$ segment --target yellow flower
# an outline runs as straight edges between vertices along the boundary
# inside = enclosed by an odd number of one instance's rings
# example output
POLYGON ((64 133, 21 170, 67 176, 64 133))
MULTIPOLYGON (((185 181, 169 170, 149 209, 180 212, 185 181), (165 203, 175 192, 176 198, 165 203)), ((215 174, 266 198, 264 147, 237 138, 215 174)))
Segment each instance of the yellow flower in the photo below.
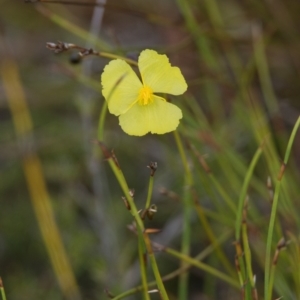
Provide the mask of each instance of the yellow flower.
POLYGON ((124 60, 118 59, 113 60, 105 67, 101 77, 101 81, 103 88, 102 93, 108 103, 109 112, 119 117, 119 123, 122 129, 129 135, 142 136, 149 132, 158 134, 162 134, 173 131, 177 128, 179 121, 182 117, 182 112, 178 107, 168 102, 163 98, 154 93, 165 93, 175 95, 183 94, 187 88, 187 84, 178 67, 172 67, 166 55, 160 55, 155 51, 147 49, 141 52, 138 61, 138 65, 141 76, 142 82, 130 66, 124 60))

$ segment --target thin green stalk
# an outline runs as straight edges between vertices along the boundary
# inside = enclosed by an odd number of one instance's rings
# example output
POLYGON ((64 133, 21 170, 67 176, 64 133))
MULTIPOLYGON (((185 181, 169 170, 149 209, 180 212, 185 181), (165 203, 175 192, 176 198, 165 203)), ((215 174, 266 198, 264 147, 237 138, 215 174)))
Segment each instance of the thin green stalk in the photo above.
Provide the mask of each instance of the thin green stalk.
POLYGON ((255 283, 253 274, 252 269, 252 264, 251 253, 248 239, 247 228, 246 220, 243 220, 242 231, 242 235, 243 245, 245 260, 246 270, 248 277, 248 281, 250 282, 252 290, 253 289, 255 288, 255 283))
POLYGON ((237 241, 235 242, 236 254, 236 260, 237 269, 240 285, 240 287, 244 287, 246 279, 246 272, 245 263, 243 259, 243 251, 241 247, 241 245, 239 241, 237 241))
MULTIPOLYGON (((176 130, 174 133, 176 143, 183 165, 185 172, 184 183, 183 206, 183 228, 181 246, 181 252, 186 255, 189 255, 190 251, 191 235, 191 227, 190 223, 191 209, 191 203, 192 199, 191 194, 191 189, 193 184, 193 180, 191 172, 189 167, 188 162, 183 146, 179 133, 176 130)), ((184 300, 188 298, 188 273, 184 273, 179 277, 178 296, 178 300, 184 300)), ((182 261, 181 266, 183 267, 187 264, 182 261)))
MULTIPOLYGON (((245 201, 249 184, 255 167, 262 152, 262 145, 256 151, 248 169, 245 177, 239 199, 237 212, 235 229, 236 229, 235 235, 236 245, 240 245, 241 229, 242 225, 243 211, 245 205, 245 201)), ((242 255, 240 247, 237 251, 237 255, 238 259, 239 267, 241 271, 242 278, 240 278, 244 282, 240 282, 244 288, 245 292, 245 299, 251 299, 251 285, 249 284, 248 271, 247 264, 250 265, 250 260, 246 258, 246 262, 245 263, 242 255)))
MULTIPOLYGON (((177 4, 185 20, 186 26, 190 32, 198 49, 199 56, 205 63, 209 69, 210 73, 217 74, 224 74, 218 60, 214 54, 214 50, 209 39, 206 36, 196 18, 188 0, 177 0, 177 4)), ((223 110, 219 109, 220 105, 220 93, 218 92, 218 88, 215 83, 215 79, 210 76, 206 76, 203 89, 206 97, 210 106, 211 112, 215 114, 215 121, 222 120, 223 118, 223 110)))
POLYGON ((254 57, 262 90, 266 103, 269 113, 273 114, 278 112, 278 105, 275 93, 273 88, 270 74, 268 64, 268 62, 265 51, 264 39, 261 28, 257 24, 253 23, 252 27, 253 43, 254 53, 254 57))
POLYGON ((127 183, 121 170, 111 156, 107 160, 112 170, 115 175, 117 180, 119 183, 128 202, 130 207, 130 211, 135 220, 137 224, 142 233, 145 230, 144 225, 141 219, 137 209, 133 198, 130 194, 130 190, 128 187, 127 183))
POLYGON ((2 280, 1 276, 0 278, 0 288, 1 296, 1 300, 6 300, 6 296, 2 280))
MULTIPOLYGON (((204 230, 212 245, 217 245, 218 243, 217 239, 214 234, 214 233, 210 227, 204 212, 203 209, 199 203, 195 203, 195 209, 204 229, 204 230)), ((235 276, 235 272, 230 263, 228 259, 222 250, 219 246, 216 246, 216 255, 226 270, 231 276, 235 276)))
POLYGON ((139 234, 138 239, 138 247, 139 259, 140 267, 142 282, 143 299, 146 300, 150 300, 150 297, 148 291, 147 279, 146 264, 146 254, 144 244, 144 242, 142 234, 139 234))
POLYGON ((262 146, 260 146, 257 150, 251 162, 246 174, 240 194, 236 219, 236 230, 235 235, 236 241, 240 240, 241 231, 242 219, 243 212, 244 202, 246 198, 247 191, 253 172, 254 169, 262 152, 262 146))
POLYGON ((270 276, 268 286, 269 287, 268 291, 269 295, 271 295, 269 299, 271 299, 274 282, 275 276, 276 265, 272 264, 270 272, 270 276))
MULTIPOLYGON (((239 243, 241 234, 242 221, 243 215, 243 210, 245 205, 245 201, 248 187, 255 167, 262 152, 262 146, 260 146, 255 153, 253 158, 247 171, 239 197, 238 208, 236 219, 236 234, 235 232, 236 243, 239 243)), ((241 254, 241 253, 238 256, 239 265, 241 269, 242 278, 244 282, 243 285, 245 288, 245 299, 251 299, 251 286, 249 283, 248 273, 249 269, 248 270, 249 264, 251 270, 251 262, 248 256, 245 263, 241 254)), ((248 251, 245 248, 244 251, 248 251)))
POLYGON ((181 260, 186 262, 193 266, 194 266, 206 272, 207 273, 212 275, 226 282, 232 286, 236 288, 240 288, 240 286, 237 280, 233 279, 229 276, 214 268, 200 261, 194 259, 187 255, 182 254, 182 253, 172 249, 168 248, 167 247, 164 251, 169 254, 180 259, 181 260))
POLYGON ((289 249, 291 254, 289 257, 289 261, 292 267, 291 270, 292 270, 291 275, 293 276, 293 280, 295 289, 295 297, 299 299, 300 299, 300 274, 299 270, 300 266, 300 255, 299 238, 289 231, 287 234, 288 238, 291 242, 290 241, 289 249))
POLYGON ((147 196, 145 207, 146 210, 149 209, 151 202, 152 195, 153 191, 154 180, 154 176, 151 176, 150 174, 149 184, 147 196))
MULTIPOLYGON (((185 184, 184 188, 185 188, 183 196, 184 205, 183 208, 183 227, 182 232, 181 249, 181 253, 188 255, 190 254, 191 232, 191 226, 190 222, 191 212, 191 198, 189 182, 187 178, 188 177, 186 174, 185 179, 185 184)), ((186 271, 180 275, 179 279, 178 294, 178 298, 179 300, 183 300, 188 299, 188 283, 189 275, 186 271)), ((185 261, 181 261, 181 266, 183 267, 187 266, 185 261)))
POLYGON ((285 238, 281 238, 277 244, 276 249, 272 262, 271 270, 270 274, 269 287, 269 294, 272 295, 272 291, 274 283, 275 275, 276 266, 279 258, 280 252, 286 247, 286 243, 285 238))
MULTIPOLYGON (((153 252, 149 246, 150 241, 145 231, 143 222, 135 205, 133 197, 130 195, 130 191, 128 187, 127 183, 121 170, 115 158, 114 160, 111 156, 106 155, 107 160, 119 183, 124 193, 130 207, 130 211, 136 222, 138 228, 137 229, 139 235, 143 234, 144 239, 148 252, 150 259, 152 269, 159 289, 163 300, 167 300, 169 299, 167 294, 159 272, 153 252)), ((151 243, 150 246, 151 248, 151 243)))
POLYGON ((196 148, 192 143, 190 146, 193 154, 197 157, 198 161, 206 173, 209 179, 210 179, 214 186, 218 191, 220 195, 224 200, 225 202, 235 215, 236 210, 236 206, 232 199, 230 198, 228 194, 225 190, 219 183, 216 179, 215 177, 204 158, 196 149, 196 148))
POLYGON ((292 146, 298 129, 300 125, 300 116, 298 118, 291 134, 287 147, 285 154, 284 161, 278 176, 275 188, 274 197, 272 206, 270 219, 267 237, 266 255, 265 262, 265 271, 264 292, 265 300, 270 300, 272 296, 272 286, 270 286, 270 270, 271 262, 272 242, 275 224, 276 215, 280 189, 283 175, 284 175, 285 168, 289 159, 291 151, 292 146))
POLYGON ((237 208, 236 209, 236 205, 233 200, 229 196, 225 190, 220 184, 215 177, 214 174, 210 173, 208 175, 210 179, 227 205, 231 210, 231 211, 235 213, 237 208))
POLYGON ((113 48, 110 45, 103 40, 98 37, 99 36, 92 35, 87 31, 83 29, 69 21, 64 17, 62 17, 48 9, 44 6, 36 6, 37 10, 50 20, 62 28, 63 28, 69 32, 80 38, 84 41, 86 41, 87 36, 91 36, 91 42, 96 45, 99 49, 104 49, 105 51, 109 51, 113 48))
POLYGON ((267 236, 266 254, 265 263, 265 278, 264 285, 265 299, 267 300, 271 300, 271 298, 272 290, 270 293, 270 282, 269 284, 270 276, 271 259, 272 246, 272 242, 275 225, 276 214, 279 196, 279 194, 281 186, 281 179, 278 179, 276 183, 271 211, 271 215, 270 218, 268 231, 267 236))
MULTIPOLYGON (((164 276, 163 276, 162 280, 165 281, 170 280, 176 277, 184 271, 185 271, 192 266, 189 264, 184 268, 181 267, 170 273, 164 276)), ((197 256, 193 258, 196 260, 202 260, 204 259, 210 254, 214 251, 216 245, 211 244, 197 255, 197 256)), ((131 295, 135 294, 143 289, 142 285, 139 286, 131 289, 120 294, 112 299, 113 300, 119 300, 131 295)), ((225 241, 232 235, 231 231, 227 231, 222 235, 219 238, 217 242, 218 244, 217 243, 218 246, 225 241)), ((156 286, 156 281, 151 281, 153 282, 148 283, 148 288, 156 286)))
POLYGON ((163 300, 167 300, 169 299, 167 294, 162 280, 160 274, 156 261, 151 244, 151 242, 147 233, 145 231, 144 234, 144 239, 148 253, 151 263, 153 272, 155 277, 156 281, 161 297, 163 300))
POLYGON ((103 101, 103 105, 102 106, 100 115, 99 119, 98 128, 98 139, 99 141, 103 141, 104 135, 104 124, 107 112, 108 105, 107 101, 103 101))
POLYGON ((227 35, 222 17, 222 15, 217 2, 214 0, 205 0, 204 3, 206 7, 208 14, 215 29, 217 34, 220 36, 220 44, 223 49, 224 54, 227 58, 227 59, 231 66, 231 69, 238 84, 240 81, 240 76, 242 69, 242 65, 241 60, 237 53, 233 47, 231 40, 227 35), (222 43, 222 38, 226 38, 226 43, 222 43))
POLYGON ((99 36, 96 36, 74 24, 66 19, 51 11, 44 6, 37 6, 37 10, 53 22, 66 30, 82 39, 85 42, 88 35, 91 43, 96 45, 96 47, 100 49, 104 49, 104 51, 98 52, 98 55, 105 58, 114 59, 120 59, 124 60, 128 63, 136 66, 138 65, 136 61, 126 57, 105 51, 112 51, 113 49, 110 44, 106 43, 102 38, 101 40, 99 36))
POLYGON ((179 151, 180 156, 182 161, 185 172, 186 176, 187 174, 188 184, 192 185, 191 184, 193 183, 192 175, 189 167, 188 162, 181 139, 179 132, 176 129, 174 132, 174 135, 177 147, 179 151))

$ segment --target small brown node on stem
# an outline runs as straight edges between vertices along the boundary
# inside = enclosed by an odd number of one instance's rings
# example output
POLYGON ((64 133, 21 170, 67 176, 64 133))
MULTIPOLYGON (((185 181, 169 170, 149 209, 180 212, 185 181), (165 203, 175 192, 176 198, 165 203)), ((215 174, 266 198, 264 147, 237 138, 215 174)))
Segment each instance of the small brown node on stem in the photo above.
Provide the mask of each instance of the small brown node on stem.
POLYGON ((129 195, 133 198, 135 194, 135 190, 134 189, 130 189, 128 193, 129 193, 129 195))
POLYGON ((207 174, 211 173, 211 170, 207 163, 205 159, 205 156, 200 154, 197 150, 194 145, 190 144, 190 147, 194 153, 198 160, 200 164, 204 170, 207 174))
POLYGON ((120 166, 117 158, 114 152, 114 150, 111 150, 111 156, 115 164, 118 168, 119 170, 120 168, 120 166))
POLYGON ((161 229, 152 228, 148 228, 143 231, 148 234, 153 234, 161 232, 161 229))
POLYGON ((233 244, 235 245, 237 256, 240 257, 244 254, 243 253, 240 242, 239 241, 235 241, 233 244))
POLYGON ((143 219, 144 221, 147 214, 147 209, 143 209, 145 210, 142 210, 141 217, 142 221, 143 219))
POLYGON ((159 191, 161 195, 162 195, 166 196, 172 200, 174 200, 179 201, 180 199, 180 198, 175 192, 165 189, 167 188, 161 187, 159 191))
POLYGON ((154 204, 153 203, 147 211, 147 217, 150 219, 148 220, 152 220, 154 216, 157 212, 157 206, 154 204))
POLYGON ((111 299, 115 298, 115 296, 106 288, 105 287, 104 291, 107 296, 111 299))
POLYGON ((152 220, 154 216, 157 212, 157 206, 154 204, 152 204, 148 209, 144 209, 142 212, 141 216, 142 220, 144 220, 146 216, 147 216, 149 220, 152 220))
POLYGON ((103 155, 107 160, 111 158, 111 155, 106 145, 102 142, 97 140, 93 140, 92 142, 98 145, 101 149, 103 155))
POLYGON ((150 162, 150 163, 147 167, 151 170, 150 175, 151 176, 153 177, 156 171, 158 166, 157 162, 150 162))
POLYGON ((71 62, 73 63, 77 63, 81 61, 81 57, 82 58, 93 55, 95 56, 99 56, 101 54, 91 48, 88 48, 82 47, 72 43, 67 43, 59 41, 56 43, 50 42, 46 43, 46 47, 50 50, 57 54, 71 50, 76 50, 78 51, 76 55, 71 58, 71 62))
POLYGON ((130 212, 131 208, 131 207, 127 199, 125 199, 127 198, 123 196, 121 197, 126 207, 130 212))
POLYGON ((0 279, 0 288, 3 288, 3 282, 1 276, 0 279))
POLYGON ((252 292, 252 296, 254 300, 258 300, 259 298, 258 297, 258 293, 256 288, 253 288, 252 292))
POLYGON ((240 272, 241 271, 239 262, 238 257, 238 255, 235 255, 235 266, 237 271, 240 272))
POLYGON ((278 179, 280 182, 284 174, 286 168, 286 164, 284 163, 282 163, 280 169, 278 176, 278 179))
POLYGON ((242 223, 246 224, 247 220, 248 202, 249 204, 249 196, 247 195, 245 200, 243 209, 242 218, 242 223))
POLYGON ((273 265, 276 265, 278 260, 280 251, 284 250, 286 248, 287 244, 287 243, 283 236, 278 243, 276 247, 276 249, 273 260, 273 265))
POLYGON ((54 52, 56 54, 58 54, 62 52, 67 51, 71 49, 73 49, 77 47, 75 44, 70 43, 66 43, 59 41, 57 43, 49 42, 46 43, 46 47, 50 50, 54 52))

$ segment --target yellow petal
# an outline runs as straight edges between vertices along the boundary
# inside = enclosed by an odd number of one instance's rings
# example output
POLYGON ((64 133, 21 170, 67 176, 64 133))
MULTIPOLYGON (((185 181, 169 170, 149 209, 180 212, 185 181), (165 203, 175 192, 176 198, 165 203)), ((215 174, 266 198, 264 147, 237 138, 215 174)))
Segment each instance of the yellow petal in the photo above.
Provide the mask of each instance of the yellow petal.
POLYGON ((131 67, 124 61, 120 59, 115 59, 117 60, 113 60, 105 67, 101 77, 101 82, 103 87, 102 92, 104 97, 108 103, 108 108, 111 113, 117 116, 127 111, 129 108, 138 98, 139 91, 142 86, 142 84, 137 76, 131 67))
POLYGON ((126 113, 119 116, 119 121, 120 125, 125 132, 130 135, 141 136, 146 134, 149 132, 158 134, 162 134, 173 131, 178 127, 179 121, 182 117, 182 113, 180 109, 176 106, 172 104, 167 102, 160 97, 154 95, 154 100, 152 104, 144 105, 136 104, 131 107, 126 113))
POLYGON ((172 67, 167 56, 158 54, 156 51, 147 49, 142 51, 139 57, 138 65, 142 78, 144 84, 150 86, 154 92, 159 93, 165 93, 175 95, 179 95, 184 93, 187 89, 187 85, 185 80, 178 67, 172 67))

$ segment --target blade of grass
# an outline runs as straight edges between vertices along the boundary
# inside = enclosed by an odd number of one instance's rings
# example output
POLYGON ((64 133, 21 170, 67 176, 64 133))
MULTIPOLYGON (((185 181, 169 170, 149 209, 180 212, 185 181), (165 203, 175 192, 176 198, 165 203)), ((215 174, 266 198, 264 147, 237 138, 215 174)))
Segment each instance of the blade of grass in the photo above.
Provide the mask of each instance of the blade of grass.
POLYGON ((52 12, 44 6, 40 5, 35 6, 39 12, 53 22, 62 28, 63 28, 69 32, 80 38, 84 41, 86 41, 88 36, 92 43, 96 45, 96 47, 105 51, 111 51, 112 47, 107 43, 102 40, 98 37, 94 35, 92 35, 87 31, 83 29, 71 22, 55 13, 52 12))
POLYGON ((270 275, 271 257, 273 237, 274 230, 278 203, 279 199, 279 194, 281 186, 282 179, 291 153, 291 149, 297 132, 300 125, 300 116, 296 122, 290 137, 285 154, 283 163, 280 170, 277 178, 271 212, 267 237, 266 255, 265 262, 265 271, 264 292, 264 296, 266 300, 271 300, 273 286, 270 285, 270 275))
POLYGON ((0 70, 4 88, 13 120, 17 137, 22 142, 24 147, 21 151, 25 151, 23 155, 22 163, 32 203, 41 233, 60 287, 66 298, 71 300, 80 299, 80 295, 76 280, 73 272, 56 223, 50 197, 47 188, 40 160, 34 150, 32 133, 33 127, 31 116, 26 101, 25 95, 19 75, 18 66, 12 58, 4 56, 0 65, 0 70))
POLYGON ((257 150, 254 155, 247 171, 240 194, 238 202, 238 207, 236 217, 236 224, 235 228, 236 228, 235 234, 235 238, 237 242, 240 240, 241 232, 242 221, 243 209, 247 193, 247 191, 253 172, 256 165, 262 153, 263 148, 262 144, 257 150))
POLYGON ((202 270, 209 274, 218 278, 226 282, 232 286, 236 288, 240 288, 240 286, 236 279, 234 279, 218 270, 200 261, 194 259, 189 256, 182 254, 182 253, 170 248, 165 248, 164 251, 169 254, 179 259, 184 261, 189 264, 202 270))
MULTIPOLYGON (((192 175, 184 149, 179 132, 176 130, 174 133, 176 143, 182 162, 185 171, 184 182, 183 205, 183 225, 181 247, 181 252, 186 255, 189 255, 190 251, 191 235, 191 226, 190 222, 192 203, 191 191, 193 184, 193 179, 192 175)), ((180 300, 184 300, 188 298, 188 273, 181 273, 179 280, 178 293, 178 297, 180 300)), ((181 266, 183 267, 187 264, 185 262, 181 262, 181 266)))

